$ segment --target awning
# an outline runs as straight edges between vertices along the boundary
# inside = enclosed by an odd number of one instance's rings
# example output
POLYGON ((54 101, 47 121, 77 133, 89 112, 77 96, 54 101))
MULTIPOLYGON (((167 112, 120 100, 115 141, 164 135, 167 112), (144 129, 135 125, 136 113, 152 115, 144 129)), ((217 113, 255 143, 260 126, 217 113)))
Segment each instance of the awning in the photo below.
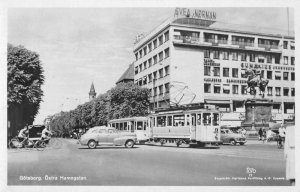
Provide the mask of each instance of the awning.
POLYGON ((223 85, 223 90, 230 90, 230 85, 226 84, 227 85, 223 85))
POLYGON ((220 87, 222 85, 218 84, 214 84, 215 87, 220 87))
POLYGON ((281 72, 279 71, 275 71, 275 77, 281 77, 281 72))

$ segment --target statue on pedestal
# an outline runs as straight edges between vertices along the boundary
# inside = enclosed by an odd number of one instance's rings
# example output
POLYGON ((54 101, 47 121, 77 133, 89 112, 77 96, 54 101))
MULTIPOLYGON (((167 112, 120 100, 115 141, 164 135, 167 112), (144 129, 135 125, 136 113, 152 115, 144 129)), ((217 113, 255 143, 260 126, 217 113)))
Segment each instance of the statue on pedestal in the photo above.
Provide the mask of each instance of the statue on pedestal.
POLYGON ((254 69, 249 69, 246 71, 247 79, 247 91, 249 88, 249 93, 255 97, 256 95, 256 88, 259 88, 260 93, 258 94, 261 95, 263 99, 264 97, 265 89, 269 82, 269 80, 267 80, 261 77, 262 76, 261 71, 254 69))

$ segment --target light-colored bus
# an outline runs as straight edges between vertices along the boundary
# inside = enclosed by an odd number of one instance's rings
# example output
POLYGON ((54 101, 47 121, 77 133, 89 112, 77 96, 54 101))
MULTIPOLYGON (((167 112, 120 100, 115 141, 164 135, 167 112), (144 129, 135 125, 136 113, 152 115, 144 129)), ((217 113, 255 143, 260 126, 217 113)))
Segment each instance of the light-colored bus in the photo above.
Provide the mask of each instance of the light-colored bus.
POLYGON ((145 142, 149 140, 149 135, 147 131, 150 130, 146 127, 148 127, 148 118, 146 117, 130 117, 128 118, 124 118, 111 120, 108 122, 108 126, 116 128, 117 130, 130 132, 134 132, 137 136, 137 140, 140 144, 145 142))
POLYGON ((157 111, 149 116, 149 122, 150 126, 149 133, 150 138, 154 140, 154 142, 160 142, 162 146, 165 142, 175 143, 178 147, 183 143, 190 144, 190 146, 200 146, 204 147, 206 144, 210 144, 218 146, 221 142, 220 133, 220 111, 214 108, 209 108, 191 107, 189 108, 180 108, 157 111))

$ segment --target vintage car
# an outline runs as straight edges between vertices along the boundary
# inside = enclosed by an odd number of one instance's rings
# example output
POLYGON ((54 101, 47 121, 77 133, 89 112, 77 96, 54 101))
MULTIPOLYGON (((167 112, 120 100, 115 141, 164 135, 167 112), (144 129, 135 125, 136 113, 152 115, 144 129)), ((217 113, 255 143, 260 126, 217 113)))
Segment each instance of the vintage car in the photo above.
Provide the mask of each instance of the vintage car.
POLYGON ((127 148, 132 148, 137 141, 137 138, 135 133, 127 132, 122 132, 115 129, 115 128, 103 126, 98 126, 100 127, 95 127, 90 129, 84 134, 81 137, 79 141, 81 145, 86 145, 90 148, 96 148, 96 146, 101 145, 113 145, 120 146, 124 145, 127 148))
POLYGON ((246 139, 242 134, 236 133, 235 133, 229 129, 221 129, 221 139, 222 143, 228 143, 232 145, 236 145, 238 142, 240 145, 244 145, 246 143, 246 139))

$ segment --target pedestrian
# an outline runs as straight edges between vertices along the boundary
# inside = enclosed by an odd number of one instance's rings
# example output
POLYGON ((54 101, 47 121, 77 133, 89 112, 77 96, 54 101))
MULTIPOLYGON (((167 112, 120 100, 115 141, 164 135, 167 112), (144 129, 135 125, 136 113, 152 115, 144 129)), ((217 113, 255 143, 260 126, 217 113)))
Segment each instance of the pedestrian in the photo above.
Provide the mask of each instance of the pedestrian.
POLYGON ((246 134, 247 132, 245 128, 242 128, 241 131, 242 136, 245 138, 246 138, 246 134))
POLYGON ((262 140, 263 131, 261 127, 258 132, 259 136, 259 140, 262 140))

